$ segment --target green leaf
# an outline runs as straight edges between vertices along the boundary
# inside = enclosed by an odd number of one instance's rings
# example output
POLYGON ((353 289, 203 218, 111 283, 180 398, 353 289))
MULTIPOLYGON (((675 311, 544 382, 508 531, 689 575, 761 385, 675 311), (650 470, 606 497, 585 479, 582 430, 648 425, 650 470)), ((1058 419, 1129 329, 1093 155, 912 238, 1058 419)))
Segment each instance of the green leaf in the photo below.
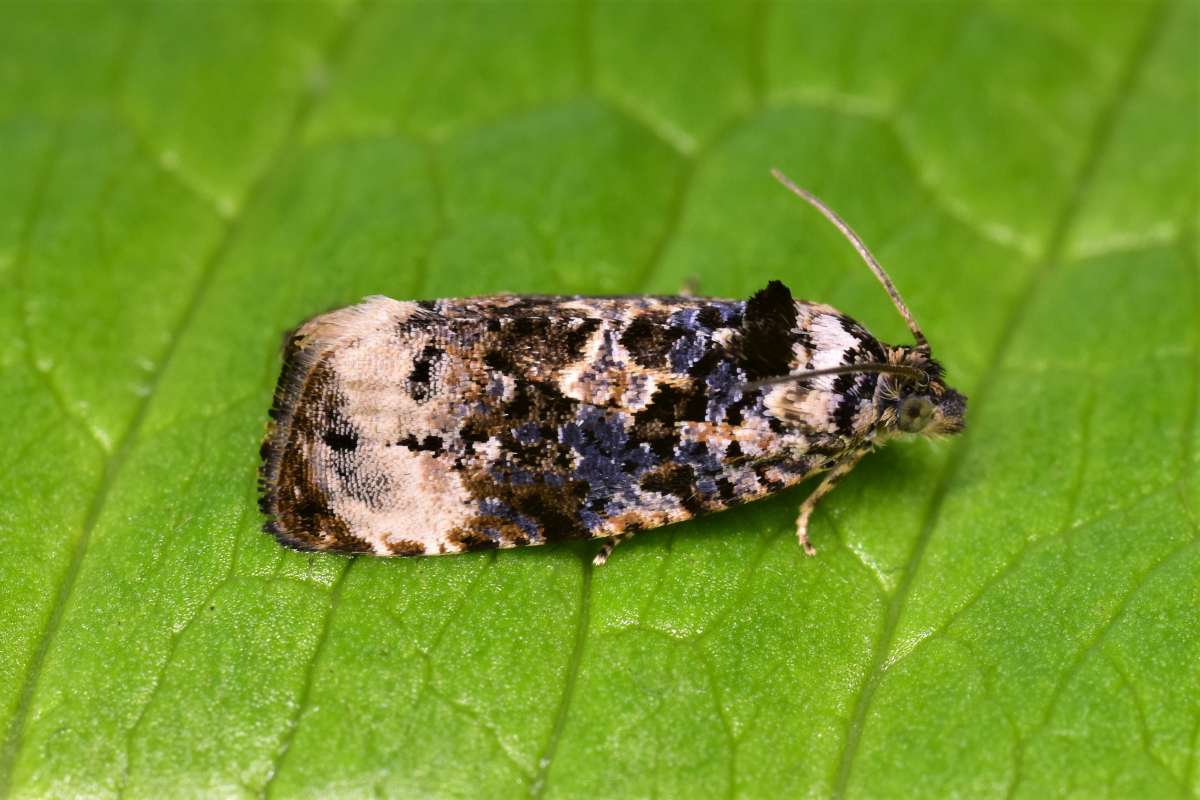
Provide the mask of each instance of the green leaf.
POLYGON ((1167 797, 1200 795, 1200 487, 1200 280, 1197 263, 1200 11, 1194 2, 773 3, 312 3, 7 3, 0 16, 0 416, 0 796, 528 796, 1167 797), (803 557, 792 532, 802 489, 729 513, 637 536, 598 571, 588 564, 594 544, 429 559, 361 560, 287 552, 260 531, 254 476, 283 331, 307 316, 379 292, 403 298, 494 292, 672 292, 694 277, 706 294, 743 297, 778 276, 806 298, 833 303, 891 342, 907 333, 870 275, 827 223, 768 179, 774 165, 817 192, 856 227, 890 270, 959 388, 971 397, 968 433, 949 441, 897 443, 867 459, 820 508, 812 524, 818 558, 803 557))

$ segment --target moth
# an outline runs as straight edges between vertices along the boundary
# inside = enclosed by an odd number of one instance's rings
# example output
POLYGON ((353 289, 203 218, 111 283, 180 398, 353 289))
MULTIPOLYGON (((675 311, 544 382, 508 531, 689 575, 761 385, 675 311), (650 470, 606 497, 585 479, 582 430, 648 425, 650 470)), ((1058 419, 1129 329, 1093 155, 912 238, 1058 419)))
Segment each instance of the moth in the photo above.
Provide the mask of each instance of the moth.
POLYGON ((822 472, 825 476, 800 506, 796 527, 799 544, 812 556, 808 522, 818 502, 871 450, 898 436, 952 434, 963 430, 966 398, 943 382, 943 369, 891 280, 854 231, 817 198, 774 170, 775 179, 816 208, 847 238, 883 286, 915 338, 913 345, 884 345, 856 321, 827 305, 797 299, 776 279, 747 300, 667 296, 602 297, 505 295, 402 302, 381 296, 314 317, 289 334, 261 458, 260 501, 268 532, 295 549, 381 555, 427 555, 603 538, 593 563, 603 565, 617 544, 638 532, 716 512, 782 491, 822 472))

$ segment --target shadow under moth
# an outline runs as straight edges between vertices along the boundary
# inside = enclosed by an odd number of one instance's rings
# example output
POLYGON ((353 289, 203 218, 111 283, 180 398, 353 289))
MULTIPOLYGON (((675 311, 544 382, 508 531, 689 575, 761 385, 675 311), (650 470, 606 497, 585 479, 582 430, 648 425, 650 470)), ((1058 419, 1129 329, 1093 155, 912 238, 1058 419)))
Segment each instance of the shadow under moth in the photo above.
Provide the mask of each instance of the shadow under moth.
POLYGON ((966 398, 944 384, 942 368, 890 279, 856 234, 821 201, 774 170, 776 179, 818 209, 850 241, 886 290, 916 339, 913 345, 884 345, 859 324, 830 306, 794 299, 786 285, 774 280, 747 300, 667 296, 494 296, 402 302, 381 296, 312 318, 288 335, 260 469, 260 506, 267 518, 266 530, 295 549, 383 555, 430 555, 595 538, 606 539, 593 563, 604 564, 616 544, 635 533, 743 504, 783 490, 821 472, 825 477, 800 506, 796 533, 806 553, 815 554, 806 531, 816 503, 872 449, 901 434, 952 434, 963 429, 966 398))

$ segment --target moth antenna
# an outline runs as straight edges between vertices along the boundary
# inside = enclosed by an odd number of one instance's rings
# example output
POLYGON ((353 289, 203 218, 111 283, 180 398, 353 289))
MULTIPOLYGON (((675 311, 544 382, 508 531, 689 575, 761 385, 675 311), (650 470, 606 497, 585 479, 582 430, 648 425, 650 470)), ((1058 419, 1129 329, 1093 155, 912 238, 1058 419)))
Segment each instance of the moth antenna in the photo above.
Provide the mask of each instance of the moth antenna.
POLYGON ((747 391, 774 385, 799 381, 822 376, 862 373, 877 373, 896 374, 919 380, 925 377, 925 373, 915 367, 885 363, 869 362, 865 363, 801 371, 744 383, 739 386, 740 390, 747 391))
POLYGON ((928 352, 930 347, 923 333, 888 275, 853 229, 817 197, 794 183, 775 167, 771 171, 772 176, 786 188, 803 199, 815 208, 832 223, 853 246, 885 289, 899 313, 903 317, 914 336, 917 349, 928 352))

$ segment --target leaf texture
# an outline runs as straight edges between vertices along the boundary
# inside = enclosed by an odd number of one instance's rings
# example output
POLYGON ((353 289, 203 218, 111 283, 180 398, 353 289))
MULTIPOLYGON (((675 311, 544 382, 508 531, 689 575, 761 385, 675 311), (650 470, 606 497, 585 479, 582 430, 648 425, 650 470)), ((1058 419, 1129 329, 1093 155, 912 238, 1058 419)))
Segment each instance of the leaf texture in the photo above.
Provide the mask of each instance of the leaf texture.
POLYGON ((0 794, 9 796, 874 797, 1193 797, 1200 793, 1200 572, 1197 408, 1200 386, 1197 232, 1200 14, 1195 3, 637 3, 313 2, 288 4, 10 3, 0 10, 0 408, 0 794), (791 527, 803 490, 714 517, 638 536, 597 571, 587 546, 391 561, 294 554, 260 532, 254 474, 283 331, 308 316, 377 292, 405 299, 507 291, 550 293, 672 292, 693 278, 706 294, 743 297, 773 278, 853 315, 886 341, 903 341, 906 329, 844 241, 766 176, 779 166, 849 219, 886 264, 971 407, 967 435, 945 442, 896 444, 869 458, 819 509, 812 530, 819 558, 803 557, 791 527))

